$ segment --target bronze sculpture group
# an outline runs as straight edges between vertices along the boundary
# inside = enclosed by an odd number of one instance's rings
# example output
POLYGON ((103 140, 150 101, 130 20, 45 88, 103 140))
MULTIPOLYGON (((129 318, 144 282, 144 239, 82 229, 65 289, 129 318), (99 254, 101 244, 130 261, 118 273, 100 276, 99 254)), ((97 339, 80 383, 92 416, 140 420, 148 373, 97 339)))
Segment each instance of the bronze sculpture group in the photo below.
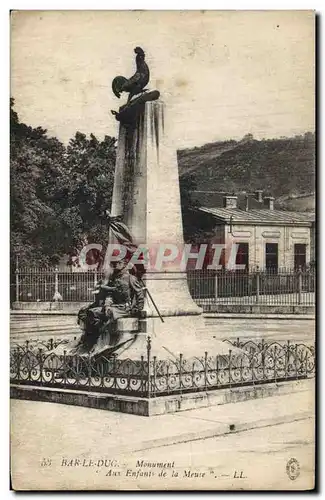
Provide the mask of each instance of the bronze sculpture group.
POLYGON ((142 285, 137 276, 131 273, 127 266, 127 259, 111 263, 111 271, 108 273, 103 281, 98 282, 94 292, 95 298, 93 303, 80 309, 78 313, 78 324, 82 327, 83 333, 76 346, 79 353, 86 352, 91 354, 100 336, 105 336, 113 343, 113 338, 116 333, 116 326, 118 318, 133 317, 139 318, 144 307, 144 290, 142 285))

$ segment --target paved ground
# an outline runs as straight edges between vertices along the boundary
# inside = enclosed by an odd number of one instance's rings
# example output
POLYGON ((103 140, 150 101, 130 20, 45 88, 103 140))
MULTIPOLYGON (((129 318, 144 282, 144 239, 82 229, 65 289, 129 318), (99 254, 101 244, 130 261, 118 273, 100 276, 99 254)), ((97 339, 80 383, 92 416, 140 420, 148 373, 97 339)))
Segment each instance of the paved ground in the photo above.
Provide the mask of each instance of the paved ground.
POLYGON ((89 488, 110 489, 194 488, 201 489, 246 488, 252 485, 268 488, 312 488, 311 472, 313 468, 313 425, 314 403, 313 380, 301 383, 300 390, 290 394, 152 417, 143 417, 106 411, 48 403, 15 400, 11 401, 13 479, 15 488, 44 489, 73 487, 77 489, 89 488), (289 479, 286 470, 286 463, 293 457, 299 462, 300 474, 295 480, 289 479), (166 477, 158 475, 164 467, 149 466, 153 462, 170 463, 166 477), (151 477, 140 475, 139 471, 156 473, 151 477), (234 478, 234 472, 247 478, 234 478), (230 426, 236 431, 233 435, 230 426), (178 477, 172 475, 178 471, 178 477))
MULTIPOLYGON (((287 305, 306 305, 315 306, 315 292, 303 292, 300 297, 300 304, 298 293, 276 294, 270 294, 260 295, 258 305, 270 305, 274 306, 287 305)), ((251 296, 229 297, 218 297, 217 302, 219 304, 239 304, 256 305, 256 296, 249 295, 251 296)), ((215 299, 198 299, 197 302, 201 304, 214 302, 215 299)))
POLYGON ((168 461, 172 456, 177 464, 179 470, 185 470, 189 468, 193 471, 207 471, 210 485, 212 482, 216 488, 273 489, 279 489, 282 484, 283 489, 296 488, 311 488, 314 471, 314 422, 311 418, 289 423, 276 425, 265 428, 251 430, 237 434, 228 435, 170 446, 157 450, 151 450, 146 453, 146 460, 155 461, 168 461), (286 470, 287 463, 292 457, 299 462, 300 473, 296 479, 289 479, 286 470))
MULTIPOLYGON (((240 318, 232 317, 225 318, 210 314, 205 319, 205 327, 199 334, 206 335, 210 335, 219 339, 242 338, 261 340, 261 338, 282 341, 290 340, 296 342, 314 342, 315 334, 315 319, 297 318, 284 319, 276 318, 252 318, 248 315, 240 318)), ((17 321, 11 325, 11 341, 16 342, 26 338, 49 338, 58 336, 62 338, 79 335, 79 329, 73 316, 61 317, 59 319, 55 316, 51 317, 42 317, 41 315, 35 319, 22 318, 19 322, 17 321)))
MULTIPOLYGON (((307 489, 312 487, 313 453, 313 389, 285 395, 149 418, 57 404, 12 400, 12 451, 14 487, 53 489, 167 489, 228 489, 254 488, 307 489), (286 471, 286 464, 292 457, 299 462, 299 476, 291 480, 286 471), (141 466, 142 460, 161 463, 174 462, 174 466, 166 469, 141 466), (222 436, 229 430, 231 424, 242 431, 222 436), (151 477, 140 475, 150 471, 156 474, 151 477)), ((315 321, 311 319, 241 318, 221 318, 217 316, 206 318, 206 325, 200 334, 214 336, 219 339, 262 339, 314 343, 315 321)), ((49 323, 40 335, 43 320, 40 316, 38 325, 27 319, 23 327, 18 325, 11 332, 11 341, 20 341, 24 338, 53 337, 57 335, 55 318, 48 318, 49 323)), ((74 318, 69 316, 68 321, 63 317, 61 337, 66 337, 70 322, 76 328, 74 318)))
POLYGON ((206 328, 211 335, 221 339, 226 338, 230 339, 239 337, 241 339, 246 338, 260 340, 261 338, 282 341, 290 340, 296 342, 314 342, 315 336, 315 320, 309 319, 256 319, 247 319, 210 317, 206 319, 206 328))

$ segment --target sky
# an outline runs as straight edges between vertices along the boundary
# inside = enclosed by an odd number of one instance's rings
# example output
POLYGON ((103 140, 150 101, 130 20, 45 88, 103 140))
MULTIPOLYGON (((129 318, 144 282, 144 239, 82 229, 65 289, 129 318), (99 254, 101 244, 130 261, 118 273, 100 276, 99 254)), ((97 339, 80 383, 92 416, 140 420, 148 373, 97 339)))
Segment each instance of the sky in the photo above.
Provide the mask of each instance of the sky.
POLYGON ((151 74, 148 89, 158 89, 165 103, 177 148, 197 146, 218 140, 239 139, 249 132, 259 139, 294 135, 314 130, 315 83, 314 72, 314 15, 312 11, 77 11, 19 11, 12 14, 11 25, 11 92, 20 120, 35 127, 42 126, 65 143, 78 131, 102 138, 106 135, 117 136, 119 126, 110 112, 126 102, 125 93, 119 101, 112 93, 111 82, 116 75, 132 76, 135 70, 133 47, 140 46, 144 49, 151 74))

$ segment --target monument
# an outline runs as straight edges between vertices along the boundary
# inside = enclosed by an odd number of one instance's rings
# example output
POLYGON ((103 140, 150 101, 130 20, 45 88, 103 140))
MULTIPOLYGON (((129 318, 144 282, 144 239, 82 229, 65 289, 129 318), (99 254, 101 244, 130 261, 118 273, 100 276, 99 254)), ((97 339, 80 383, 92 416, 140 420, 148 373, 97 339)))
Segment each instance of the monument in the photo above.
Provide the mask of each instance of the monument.
MULTIPOLYGON (((128 80, 121 76, 114 78, 112 86, 114 94, 118 97, 122 91, 130 92, 127 104, 112 112, 119 123, 117 154, 111 215, 121 219, 132 235, 134 243, 167 260, 158 268, 150 264, 142 278, 157 307, 147 298, 145 306, 146 317, 142 320, 140 332, 136 333, 132 345, 126 345, 119 355, 126 355, 133 359, 144 353, 147 334, 151 337, 153 354, 166 357, 179 356, 180 351, 186 356, 196 355, 207 348, 215 354, 228 353, 228 347, 219 341, 209 339, 202 331, 204 327, 202 311, 193 300, 188 289, 186 272, 181 267, 180 254, 169 261, 164 253, 164 244, 167 252, 168 243, 172 243, 181 253, 184 246, 178 168, 176 150, 170 132, 169 117, 164 103, 158 90, 149 91, 143 88, 149 83, 149 69, 145 62, 145 53, 139 46, 135 50, 137 69, 135 75, 128 80)), ((111 242, 117 241, 112 237, 111 242)))
POLYGON ((269 344, 216 339, 211 336, 205 325, 202 311, 193 300, 189 292, 184 261, 184 245, 178 169, 176 151, 170 132, 169 118, 158 90, 145 90, 150 75, 143 50, 138 46, 135 50, 137 70, 131 79, 119 76, 113 80, 113 92, 118 98, 122 92, 129 92, 128 102, 112 113, 119 123, 119 131, 112 205, 108 215, 111 242, 126 247, 131 255, 110 256, 108 274, 98 288, 101 292, 91 305, 80 310, 79 317, 86 327, 80 338, 72 342, 68 338, 47 348, 40 340, 34 345, 19 346, 11 352, 12 397, 64 403, 145 415, 153 415, 225 403, 238 396, 258 397, 257 385, 299 376, 306 378, 314 366, 314 354, 302 345, 293 349, 288 343, 285 347, 273 342, 269 344), (134 256, 140 257, 135 265, 134 256), (144 271, 139 275, 140 265, 144 271))
MULTIPOLYGON (((230 345, 210 337, 205 327, 202 309, 193 301, 188 288, 186 270, 186 250, 184 245, 177 154, 170 131, 169 117, 159 91, 145 89, 150 77, 150 72, 145 60, 145 54, 142 48, 136 46, 136 72, 130 79, 118 75, 112 82, 113 93, 119 98, 124 91, 129 93, 128 102, 112 113, 119 123, 118 141, 111 211, 107 211, 111 244, 118 243, 120 249, 131 251, 131 261, 127 264, 135 269, 132 263, 135 254, 142 268, 141 276, 133 276, 128 291, 128 272, 120 265, 120 275, 113 273, 116 279, 101 284, 99 288, 114 304, 105 306, 105 300, 81 309, 78 316, 85 333, 79 339, 66 346, 56 349, 56 355, 64 351, 69 355, 89 355, 93 358, 115 354, 121 359, 139 360, 147 351, 148 337, 151 342, 151 354, 160 359, 178 359, 180 355, 189 358, 208 352, 215 356, 228 354, 230 345), (128 304, 133 293, 139 286, 145 293, 145 302, 135 314, 128 304), (116 287, 124 288, 122 295, 116 291, 116 287)), ((112 266, 112 256, 109 252, 105 264, 106 271, 112 266)), ((116 256, 115 265, 121 257, 116 256)))

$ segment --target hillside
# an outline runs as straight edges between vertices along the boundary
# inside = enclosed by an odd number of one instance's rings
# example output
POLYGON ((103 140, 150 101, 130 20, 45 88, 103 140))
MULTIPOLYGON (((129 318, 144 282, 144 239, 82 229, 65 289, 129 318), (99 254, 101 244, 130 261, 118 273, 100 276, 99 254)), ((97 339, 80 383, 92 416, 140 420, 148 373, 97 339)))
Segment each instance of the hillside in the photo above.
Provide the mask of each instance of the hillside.
MULTIPOLYGON (((304 194, 313 196, 315 189, 315 133, 306 133, 305 135, 292 138, 285 138, 266 140, 256 140, 251 136, 247 136, 241 141, 228 141, 212 143, 200 147, 178 151, 178 161, 181 178, 191 177, 195 185, 195 190, 204 191, 251 192, 257 189, 263 189, 265 193, 275 196, 276 199, 281 197, 283 208, 286 208, 286 198, 291 200, 288 206, 295 205, 294 199, 304 194)), ((302 202, 300 210, 306 210, 306 205, 302 202)))

